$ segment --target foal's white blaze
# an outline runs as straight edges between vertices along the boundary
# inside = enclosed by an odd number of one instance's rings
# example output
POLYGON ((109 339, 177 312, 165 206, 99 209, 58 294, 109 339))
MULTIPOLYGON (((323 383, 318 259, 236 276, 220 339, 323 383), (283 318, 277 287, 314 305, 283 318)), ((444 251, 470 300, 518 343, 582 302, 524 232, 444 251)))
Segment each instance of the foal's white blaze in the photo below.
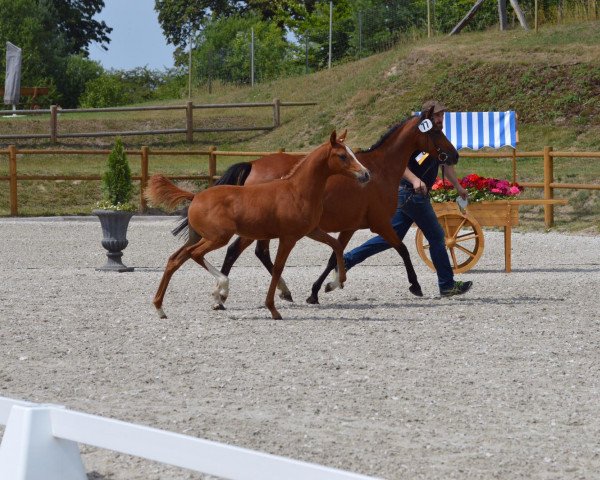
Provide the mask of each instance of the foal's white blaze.
POLYGON ((348 154, 359 164, 361 168, 361 172, 358 172, 354 174, 358 177, 365 174, 366 173, 368 173, 368 169, 362 165, 362 164, 357 158, 354 153, 349 146, 345 145, 344 146, 348 154))

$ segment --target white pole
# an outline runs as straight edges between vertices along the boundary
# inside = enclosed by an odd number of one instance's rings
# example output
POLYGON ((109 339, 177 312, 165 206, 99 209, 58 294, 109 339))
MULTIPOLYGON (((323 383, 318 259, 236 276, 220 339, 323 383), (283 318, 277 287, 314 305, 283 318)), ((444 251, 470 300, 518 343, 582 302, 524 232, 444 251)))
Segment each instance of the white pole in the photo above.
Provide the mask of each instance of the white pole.
POLYGON ((329 51, 328 66, 329 70, 331 68, 332 58, 332 21, 333 7, 333 3, 334 2, 330 1, 330 8, 329 29, 329 51))
POLYGON ((254 86, 254 31, 252 26, 251 31, 251 86, 254 86))

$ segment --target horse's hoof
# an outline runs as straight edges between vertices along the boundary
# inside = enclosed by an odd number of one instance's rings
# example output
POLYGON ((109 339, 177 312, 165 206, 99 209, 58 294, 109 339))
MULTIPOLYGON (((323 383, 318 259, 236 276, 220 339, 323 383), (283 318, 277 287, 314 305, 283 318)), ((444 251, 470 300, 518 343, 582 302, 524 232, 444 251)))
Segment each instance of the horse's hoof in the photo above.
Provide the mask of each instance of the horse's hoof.
POLYGON ((310 295, 306 300, 307 303, 312 304, 319 304, 319 301, 317 296, 315 295, 310 295))
POLYGON ((327 294, 328 293, 334 290, 332 283, 327 283, 325 286, 324 290, 327 294))
POLYGON ((161 308, 157 308, 157 313, 160 319, 167 319, 167 317, 163 309, 161 308))
POLYGON ((279 297, 280 298, 283 300, 290 302, 293 302, 293 298, 292 297, 291 292, 287 291, 289 292, 280 292, 279 297))
POLYGON ((226 302, 226 301, 228 297, 229 296, 225 295, 220 294, 219 297, 220 302, 221 304, 226 302))
POLYGON ((222 303, 218 303, 212 306, 213 310, 226 310, 225 306, 222 303))
POLYGON ((282 318, 281 314, 277 311, 276 310, 273 312, 271 312, 273 320, 282 320, 282 318))
POLYGON ((423 293, 420 286, 418 285, 412 285, 409 287, 409 291, 414 295, 419 297, 423 297, 423 293))

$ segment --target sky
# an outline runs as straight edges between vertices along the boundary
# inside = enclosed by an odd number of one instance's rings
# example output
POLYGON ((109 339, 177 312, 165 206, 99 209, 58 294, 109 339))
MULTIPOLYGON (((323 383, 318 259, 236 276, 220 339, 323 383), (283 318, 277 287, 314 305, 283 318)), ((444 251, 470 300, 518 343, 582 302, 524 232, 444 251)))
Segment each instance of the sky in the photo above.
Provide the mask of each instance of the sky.
POLYGON ((100 62, 105 69, 129 69, 146 66, 151 69, 158 69, 171 68, 173 64, 173 55, 174 47, 168 44, 157 21, 158 14, 154 10, 154 0, 105 0, 105 6, 101 13, 95 16, 95 20, 101 20, 114 29, 109 36, 112 41, 107 45, 109 51, 105 51, 96 43, 91 44, 89 50, 90 58, 100 62))

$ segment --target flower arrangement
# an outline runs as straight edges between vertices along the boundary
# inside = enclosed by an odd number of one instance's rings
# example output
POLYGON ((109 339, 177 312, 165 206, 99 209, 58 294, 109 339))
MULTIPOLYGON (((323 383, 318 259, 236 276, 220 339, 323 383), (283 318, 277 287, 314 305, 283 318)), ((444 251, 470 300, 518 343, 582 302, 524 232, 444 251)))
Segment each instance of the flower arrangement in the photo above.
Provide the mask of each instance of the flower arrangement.
POLYGON ((107 168, 102 178, 102 182, 103 200, 96 203, 96 209, 119 211, 127 211, 132 212, 136 210, 136 206, 131 201, 133 190, 130 167, 126 156, 124 147, 121 139, 117 138, 108 159, 107 168))
MULTIPOLYGON (((482 177, 476 174, 470 174, 459 180, 460 184, 469 192, 469 202, 489 201, 492 200, 504 199, 518 195, 525 189, 517 183, 510 183, 509 181, 482 177)), ((458 196, 458 192, 448 180, 443 181, 438 177, 430 192, 431 200, 435 202, 455 201, 458 196)))

